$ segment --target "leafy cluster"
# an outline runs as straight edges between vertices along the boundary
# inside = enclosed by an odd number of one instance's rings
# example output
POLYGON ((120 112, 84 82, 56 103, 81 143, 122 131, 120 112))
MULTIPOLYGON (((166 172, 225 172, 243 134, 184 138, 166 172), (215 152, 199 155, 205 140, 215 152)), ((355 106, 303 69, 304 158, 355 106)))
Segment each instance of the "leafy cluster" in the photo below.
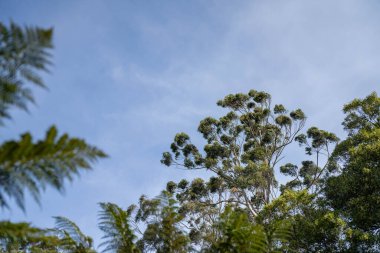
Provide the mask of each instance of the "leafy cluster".
POLYGON ((48 130, 44 139, 34 142, 30 133, 26 133, 21 136, 20 140, 13 140, 4 142, 0 147, 0 207, 9 207, 9 199, 14 199, 20 208, 24 209, 24 197, 26 189, 38 202, 42 190, 48 185, 62 191, 64 187, 65 180, 72 180, 74 175, 78 175, 81 169, 87 170, 91 168, 91 163, 107 155, 96 147, 88 145, 85 141, 75 138, 71 138, 66 134, 58 136, 57 129, 53 126, 48 130))
POLYGON ((50 50, 53 46, 52 41, 53 29, 43 29, 35 27, 29 27, 23 28, 13 23, 8 27, 0 22, 0 118, 2 123, 4 118, 10 118, 9 109, 15 106, 16 107, 26 110, 28 102, 34 102, 32 91, 28 84, 34 84, 44 88, 45 86, 41 77, 36 71, 48 71, 47 67, 51 64, 50 59, 51 57, 50 50))
POLYGON ((378 252, 380 241, 380 236, 379 232, 380 228, 380 163, 380 99, 376 93, 372 93, 364 99, 356 99, 344 106, 344 111, 347 115, 343 124, 349 135, 347 139, 338 144, 333 153, 333 161, 334 169, 340 172, 337 176, 330 177, 327 181, 325 192, 331 206, 342 214, 343 217, 350 226, 350 231, 349 238, 355 249, 367 252, 378 252))
MULTIPOLYGON (((25 211, 24 198, 27 192, 39 203, 41 193, 48 185, 62 192, 65 187, 65 182, 70 181, 83 170, 88 170, 92 168, 92 164, 100 158, 106 157, 105 153, 96 147, 88 144, 82 139, 70 137, 66 134, 58 135, 57 127, 53 126, 47 130, 45 138, 35 142, 30 133, 25 133, 17 140, 7 140, 0 144, 0 208, 10 208, 12 200, 25 211)), ((13 108, 20 108, 26 111, 28 103, 34 102, 31 84, 43 87, 45 86, 39 72, 48 70, 47 68, 50 64, 53 30, 30 27, 23 28, 13 23, 8 27, 0 22, 0 123, 3 124, 5 119, 10 118, 9 111, 13 108)), ((36 228, 27 223, 13 223, 6 221, 0 221, 0 252, 92 252, 92 239, 84 235, 75 223, 63 217, 56 217, 57 228, 50 230, 36 228)))
POLYGON ((171 146, 171 152, 164 152, 161 162, 168 166, 172 164, 190 169, 206 169, 214 172, 216 176, 226 184, 226 188, 236 201, 248 207, 252 216, 256 216, 259 209, 264 205, 270 202, 275 196, 274 192, 277 186, 277 181, 275 177, 275 167, 281 159, 285 147, 293 141, 304 125, 306 117, 300 109, 288 112, 282 104, 271 107, 271 97, 268 93, 252 90, 247 94, 228 95, 217 103, 221 107, 229 109, 229 113, 218 119, 210 117, 206 118, 200 122, 198 129, 207 142, 202 152, 190 142, 189 136, 184 133, 177 134, 171 146))
MULTIPOLYGON (((151 199, 143 195, 137 204, 124 209, 112 203, 100 203, 99 229, 104 233, 101 249, 105 252, 290 252, 377 252, 379 245, 379 229, 378 218, 379 208, 376 204, 379 193, 378 181, 379 141, 377 121, 372 121, 372 127, 350 121, 370 117, 362 114, 362 109, 351 108, 343 124, 355 125, 357 129, 347 129, 350 135, 341 142, 333 133, 314 127, 309 128, 305 133, 300 133, 305 117, 298 120, 289 116, 294 125, 286 130, 270 119, 257 125, 263 135, 275 127, 280 131, 276 138, 276 143, 259 141, 261 137, 247 137, 248 129, 240 131, 232 143, 222 142, 227 131, 221 127, 223 117, 211 124, 214 137, 207 136, 203 152, 192 144, 189 137, 183 133, 177 135, 171 147, 173 153, 164 153, 162 162, 168 165, 182 166, 190 170, 204 169, 215 173, 209 179, 195 178, 189 181, 184 179, 178 182, 168 182, 165 190, 157 197, 151 199), (308 158, 298 166, 290 163, 279 165, 285 147, 293 141, 297 142, 303 147, 308 158), (271 191, 279 189, 281 193, 266 200, 259 193, 265 191, 267 184, 261 183, 258 179, 267 182, 272 179, 271 191), (261 158, 254 156, 246 158, 251 150, 244 147, 246 143, 253 140, 257 142, 249 148, 266 150, 261 158), (281 186, 276 184, 275 170, 291 179, 281 186), (285 145, 275 152, 278 143, 285 145), (249 166, 265 168, 261 171, 249 166), (273 172, 265 174, 269 169, 273 172)), ((69 253, 84 247, 90 253, 93 249, 84 236, 74 230, 67 229, 64 234, 72 239, 69 253)), ((378 108, 372 104, 379 101, 376 94, 370 94, 373 98, 360 100, 359 106, 378 108)), ((228 123, 230 133, 242 127, 246 122, 235 119, 228 123)), ((284 107, 275 106, 273 110, 284 115, 284 107)), ((235 100, 232 109, 241 108, 242 105, 235 100)), ((63 252, 60 246, 51 252, 63 252)), ((58 242, 66 237, 58 236, 58 242)), ((203 120, 200 128, 205 127, 203 120)), ((235 95, 230 97, 242 97, 235 95)))

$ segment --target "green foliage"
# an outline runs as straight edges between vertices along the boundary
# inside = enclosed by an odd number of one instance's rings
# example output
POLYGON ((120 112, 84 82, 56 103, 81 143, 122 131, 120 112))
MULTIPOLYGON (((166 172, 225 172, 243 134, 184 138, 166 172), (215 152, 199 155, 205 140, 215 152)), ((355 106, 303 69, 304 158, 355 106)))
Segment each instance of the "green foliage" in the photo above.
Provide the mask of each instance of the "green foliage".
POLYGON ((58 136, 57 129, 53 126, 48 130, 44 139, 34 142, 30 133, 24 133, 18 141, 8 141, 3 143, 0 147, 0 206, 5 207, 9 207, 8 198, 13 198, 20 208, 24 209, 24 196, 26 189, 38 201, 42 190, 48 185, 62 191, 64 187, 65 180, 72 180, 74 175, 78 175, 81 170, 86 170, 91 169, 91 164, 98 159, 106 156, 102 151, 93 146, 88 145, 83 139, 71 138, 66 134, 58 136))
POLYGON ((177 203, 169 192, 163 191, 160 196, 154 199, 148 199, 144 196, 140 197, 139 207, 135 217, 136 222, 141 222, 145 225, 145 230, 142 234, 141 239, 136 243, 142 252, 150 252, 152 251, 160 253, 172 253, 189 252, 190 248, 189 243, 189 238, 181 225, 181 223, 184 218, 178 211, 177 203))
MULTIPOLYGON (((31 133, 24 133, 19 140, 10 140, 0 144, 0 207, 10 208, 9 201, 14 200, 21 209, 25 210, 24 197, 26 192, 32 195, 38 203, 42 192, 48 185, 60 191, 64 191, 65 181, 72 181, 75 175, 79 175, 81 171, 91 169, 92 164, 98 159, 107 156, 100 149, 87 144, 84 140, 70 137, 66 134, 58 136, 57 129, 53 126, 48 130, 44 139, 34 142, 31 133)), ((27 110, 28 104, 34 101, 30 83, 45 88, 40 72, 47 72, 50 64, 53 30, 34 27, 27 27, 23 28, 13 23, 8 27, 0 23, 0 124, 4 123, 4 118, 10 118, 9 110, 15 107, 27 110)), ((57 228, 48 230, 36 228, 27 223, 13 223, 5 221, 0 222, 0 252, 33 252, 37 253, 64 252, 81 253, 95 252, 92 248, 92 239, 84 235, 75 223, 63 217, 56 217, 57 228)))
POLYGON ((125 253, 134 253, 141 252, 136 248, 135 241, 136 237, 131 227, 130 223, 131 215, 136 206, 132 206, 126 210, 124 210, 115 204, 111 203, 100 203, 101 210, 99 220, 99 228, 105 234, 102 238, 104 241, 99 245, 105 249, 101 252, 108 252, 106 251, 125 253))
POLYGON ((60 239, 60 247, 63 251, 73 253, 93 253, 95 252, 92 248, 93 241, 91 237, 84 235, 80 229, 75 223, 68 219, 64 217, 54 217, 56 221, 55 231, 60 239))
POLYGON ((53 235, 49 235, 48 231, 41 229, 33 227, 28 223, 12 223, 8 221, 0 221, 0 252, 27 252, 25 251, 34 252, 39 252, 50 253, 57 252, 57 248, 60 243, 58 238, 53 235))
POLYGON ((167 187, 173 189, 172 193, 175 197, 179 204, 178 213, 180 213, 183 218, 182 222, 186 224, 186 226, 189 230, 189 236, 192 244, 195 248, 200 245, 204 248, 208 247, 213 243, 214 243, 219 234, 219 232, 217 228, 213 226, 216 220, 218 220, 223 210, 224 205, 227 203, 231 205, 238 203, 230 199, 226 193, 226 184, 218 177, 211 177, 208 182, 200 178, 196 178, 189 182, 185 180, 181 180, 177 185, 172 182, 169 182, 167 187))
MULTIPOLYGON (((201 149, 195 146, 186 133, 178 133, 170 147, 171 151, 163 153, 161 162, 168 166, 181 166, 189 170, 203 169, 214 173, 209 179, 195 178, 189 181, 183 180, 177 183, 170 181, 160 196, 152 199, 142 196, 137 206, 132 205, 126 211, 113 203, 100 203, 99 228, 104 234, 101 246, 104 252, 166 252, 301 252, 378 252, 380 244, 380 99, 375 92, 363 99, 356 99, 343 107, 346 117, 343 124, 348 133, 348 138, 340 142, 336 135, 316 127, 309 128, 305 134, 301 133, 306 117, 300 108, 290 112, 281 104, 271 106, 271 97, 268 93, 252 90, 245 94, 240 93, 228 95, 216 104, 228 110, 227 114, 219 118, 207 117, 200 122, 198 129, 207 143, 201 149), (279 166, 286 147, 296 140, 309 158, 298 166, 292 163, 279 166), (280 187, 281 195, 277 197, 278 184, 276 178, 276 169, 291 179, 280 187)), ((51 127, 42 140, 34 141, 30 133, 22 134, 19 140, 6 141, 0 145, 0 206, 9 208, 11 199, 24 210, 24 197, 27 191, 39 202, 41 192, 48 186, 63 192, 66 181, 70 181, 82 171, 89 170, 95 161, 106 156, 102 151, 80 139, 58 134, 56 127, 51 127)), ((52 30, 30 27, 22 28, 12 23, 8 27, 0 23, 0 124, 10 117, 9 110, 14 107, 27 110, 28 104, 34 101, 30 84, 45 87, 39 72, 46 72, 51 58, 49 51, 52 47, 52 30)), ((53 229, 40 229, 25 223, 0 222, 0 252, 71 253, 94 253, 92 239, 84 234, 75 223, 64 217, 55 217, 57 226, 53 229)))
POLYGON ((234 211, 230 208, 226 208, 225 212, 220 216, 220 220, 217 224, 220 236, 216 242, 207 250, 204 252, 231 252, 242 253, 240 252, 253 253, 282 252, 282 245, 286 242, 288 237, 289 237, 290 231, 287 225, 278 223, 272 231, 266 231, 264 227, 260 225, 254 225, 250 219, 248 214, 239 210, 234 211))
POLYGON ((275 167, 281 159, 284 148, 292 142, 303 127, 306 118, 300 108, 289 113, 283 105, 276 105, 272 110, 271 103, 271 98, 268 93, 252 90, 247 94, 236 94, 227 96, 216 104, 230 110, 226 115, 218 119, 210 117, 206 118, 200 122, 198 129, 208 143, 203 147, 204 152, 200 152, 198 148, 190 142, 189 136, 184 133, 180 133, 175 136, 174 141, 171 145, 171 152, 164 152, 161 162, 168 166, 173 165, 182 166, 188 169, 204 169, 212 171, 225 185, 225 189, 231 200, 246 206, 250 211, 251 215, 255 216, 260 208, 271 200, 277 187, 277 182, 275 176, 275 167))
POLYGON ((96 252, 92 248, 92 239, 82 233, 76 224, 64 217, 55 217, 56 221, 56 228, 52 229, 41 229, 33 227, 28 223, 13 223, 6 221, 0 222, 0 252, 21 252, 44 253, 92 253, 96 252))
POLYGON ((349 223, 352 229, 350 234, 351 248, 354 251, 364 250, 366 252, 377 252, 380 240, 379 232, 380 226, 380 116, 380 99, 375 92, 363 99, 356 99, 344 106, 344 112, 347 114, 343 124, 349 134, 348 138, 340 143, 335 150, 333 154, 333 160, 331 163, 331 169, 340 174, 328 179, 325 192, 331 206, 342 214, 349 223))
POLYGON ((262 210, 256 219, 258 223, 263 225, 269 231, 274 230, 273 226, 279 222, 287 222, 291 229, 288 239, 283 245, 283 252, 340 252, 345 249, 345 245, 344 240, 347 229, 346 223, 334 212, 328 209, 326 203, 315 194, 311 194, 306 190, 295 191, 289 190, 285 190, 281 196, 270 203, 262 210))
POLYGON ((26 110, 28 102, 34 102, 32 91, 28 86, 29 82, 44 88, 45 86, 42 79, 36 71, 47 71, 47 66, 50 65, 50 55, 49 51, 52 47, 52 41, 53 29, 43 29, 35 27, 27 27, 23 28, 13 23, 8 27, 0 22, 0 119, 3 124, 3 118, 10 118, 9 109, 12 107, 17 107, 26 110))
MULTIPOLYGON (((9 207, 9 200, 14 199, 20 208, 24 209, 24 199, 25 191, 29 192, 38 203, 41 191, 48 185, 62 191, 66 180, 72 180, 74 175, 85 169, 90 169, 92 163, 98 159, 106 156, 101 150, 89 145, 83 139, 71 138, 66 134, 58 137, 57 130, 54 126, 47 131, 45 139, 34 142, 30 133, 22 134, 20 140, 6 141, 0 145, 0 207, 9 207)), ((34 102, 32 92, 28 85, 33 84, 45 87, 43 81, 38 72, 47 71, 47 67, 50 63, 50 55, 49 51, 52 47, 52 29, 43 29, 35 27, 27 27, 23 28, 13 23, 8 27, 0 23, 0 124, 4 118, 10 118, 9 109, 14 106, 27 110, 27 102, 34 102)))
MULTIPOLYGON (((169 181, 161 195, 152 199, 142 196, 137 206, 131 206, 125 210, 112 203, 101 203, 99 227, 104 234, 102 245, 104 252, 297 252, 377 252, 380 244, 378 221, 380 217, 378 208, 379 184, 380 124, 374 119, 380 119, 376 113, 379 101, 372 94, 367 98, 345 106, 347 114, 344 124, 349 133, 348 138, 340 142, 334 134, 315 127, 308 129, 305 134, 298 134, 305 118, 302 111, 297 110, 288 114, 283 105, 276 105, 271 113, 268 94, 252 91, 247 95, 238 94, 228 96, 218 104, 233 110, 220 119, 207 118, 202 121, 199 128, 207 142, 202 153, 190 141, 189 135, 182 133, 176 135, 170 152, 164 153, 162 162, 167 165, 183 166, 189 169, 206 169, 216 173, 208 179, 196 178, 190 181, 182 180, 177 183, 169 181), (300 166, 289 163, 278 167, 281 173, 291 178, 281 189, 281 196, 267 198, 267 194, 278 188, 273 174, 284 149, 293 139, 303 147, 310 160, 302 161, 300 166), (260 107, 255 112, 248 111, 260 107)), ((9 224, 15 228, 6 228, 0 236, 3 250, 12 249, 34 252, 93 252, 90 238, 86 237, 75 224, 61 217, 58 230, 43 230, 31 227, 27 224, 9 224)), ((27 161, 34 161, 33 157, 43 156, 45 151, 64 150, 58 143, 63 144, 53 128, 44 140, 33 144, 30 135, 24 135, 21 140, 9 145, 9 151, 15 146, 22 151, 3 153, 10 161, 18 161, 21 153, 27 161), (50 148, 44 149, 48 142, 50 148)), ((68 167, 89 169, 92 159, 68 167)), ((52 183, 48 180, 35 179, 44 186, 52 183)), ((79 170, 72 170, 72 175, 76 174, 79 170)), ((63 178, 73 178, 65 174, 63 178)), ((73 155, 68 160, 75 160, 73 155)))
POLYGON ((348 131, 351 136, 361 130, 371 130, 375 128, 380 128, 380 98, 378 97, 376 92, 370 93, 370 95, 363 99, 355 99, 349 103, 344 106, 343 110, 346 115, 346 117, 343 123, 344 128, 348 131))
POLYGON ((315 161, 307 160, 303 161, 301 167, 299 167, 290 163, 280 167, 280 172, 287 176, 291 176, 294 180, 289 181, 284 185, 281 186, 281 190, 289 189, 298 190, 307 189, 313 190, 314 193, 320 191, 326 178, 329 177, 330 172, 329 167, 329 161, 331 157, 331 151, 339 141, 339 139, 335 134, 319 129, 316 127, 312 127, 307 130, 307 134, 300 134, 294 138, 299 144, 301 146, 305 147, 305 153, 310 156, 315 155, 315 161), (321 167, 321 158, 325 158, 326 162, 321 167))

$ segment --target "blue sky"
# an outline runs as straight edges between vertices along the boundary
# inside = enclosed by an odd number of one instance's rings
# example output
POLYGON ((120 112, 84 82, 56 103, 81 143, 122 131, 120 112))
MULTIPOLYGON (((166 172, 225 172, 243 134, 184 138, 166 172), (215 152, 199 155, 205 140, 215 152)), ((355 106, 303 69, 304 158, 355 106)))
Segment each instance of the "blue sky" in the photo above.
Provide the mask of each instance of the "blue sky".
MULTIPOLYGON (((167 150, 175 133, 183 131, 193 136, 196 143, 203 143, 196 131, 199 120, 210 115, 220 115, 223 111, 216 107, 216 101, 229 93, 246 92, 251 89, 263 90, 272 94, 274 103, 282 103, 290 108, 302 108, 308 116, 307 126, 315 126, 344 135, 340 123, 343 118, 342 105, 356 97, 362 97, 373 91, 379 91, 380 83, 380 1, 329 0, 315 1, 296 0, 282 1, 163 1, 139 1, 93 0, 63 1, 1 0, 0 5, 0 21, 7 23, 11 20, 19 24, 54 27, 54 64, 51 68, 51 74, 44 77, 50 91, 36 90, 37 106, 31 106, 30 114, 20 111, 13 111, 13 120, 7 123, 0 136, 2 140, 17 137, 21 132, 30 131, 39 138, 51 124, 56 124, 61 131, 83 138, 106 151, 111 157, 96 164, 94 171, 84 174, 68 186, 64 195, 48 189, 42 197, 42 208, 28 200, 26 215, 14 207, 11 211, 1 210, 1 218, 30 221, 41 227, 53 227, 52 216, 63 215, 77 222, 86 233, 94 237, 97 245, 101 235, 97 228, 98 202, 109 201, 125 207, 136 202, 141 193, 153 197, 163 189, 167 181, 196 177, 198 173, 163 167, 160 163, 161 153, 167 150)), ((303 158, 301 149, 292 147, 286 155, 288 160, 299 161, 303 158)))

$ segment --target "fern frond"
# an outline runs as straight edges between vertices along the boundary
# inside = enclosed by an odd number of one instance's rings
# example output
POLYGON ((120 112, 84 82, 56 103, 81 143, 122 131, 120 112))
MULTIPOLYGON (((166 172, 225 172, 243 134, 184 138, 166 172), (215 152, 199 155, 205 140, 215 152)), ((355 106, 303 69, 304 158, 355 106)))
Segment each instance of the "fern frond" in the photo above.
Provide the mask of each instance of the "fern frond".
POLYGON ((105 153, 93 146, 87 144, 83 139, 71 138, 66 134, 59 136, 56 129, 53 125, 47 132, 44 139, 34 142, 30 133, 23 134, 19 140, 7 141, 0 146, 0 207, 9 207, 8 199, 14 199, 19 207, 24 210, 24 195, 27 190, 34 198, 38 202, 41 191, 50 186, 60 191, 64 191, 64 184, 66 180, 73 180, 75 175, 79 175, 81 170, 90 170, 93 162, 100 158, 106 157, 105 153))
POLYGON ((99 228, 103 231, 104 235, 102 238, 104 241, 98 247, 104 247, 103 252, 113 251, 114 252, 139 252, 136 247, 134 241, 136 238, 130 225, 130 218, 131 214, 136 207, 132 206, 126 210, 124 210, 115 204, 111 203, 100 203, 101 210, 99 214, 99 228))
POLYGON ((30 83, 45 88, 45 86, 42 79, 37 71, 41 71, 48 72, 48 66, 52 64, 50 60, 51 56, 49 50, 53 47, 52 40, 53 29, 43 29, 36 27, 27 27, 23 28, 13 23, 8 27, 0 22, 0 123, 3 123, 3 118, 10 118, 9 109, 13 107, 17 107, 27 111, 27 105, 34 102, 33 96, 30 87, 26 85, 30 83))

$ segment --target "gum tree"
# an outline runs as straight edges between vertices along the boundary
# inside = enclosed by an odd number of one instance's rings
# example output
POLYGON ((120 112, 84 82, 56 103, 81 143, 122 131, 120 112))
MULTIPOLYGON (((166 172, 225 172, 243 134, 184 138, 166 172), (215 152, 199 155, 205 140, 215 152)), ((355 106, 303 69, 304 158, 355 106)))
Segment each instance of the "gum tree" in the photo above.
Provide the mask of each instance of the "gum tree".
POLYGON ((226 115, 217 119, 208 116, 200 122, 198 130, 203 136, 207 143, 203 148, 203 152, 191 143, 189 136, 184 133, 177 134, 171 146, 171 152, 165 152, 161 162, 167 166, 174 165, 184 167, 188 169, 203 169, 213 172, 217 180, 224 185, 226 194, 219 202, 229 203, 234 202, 247 208, 253 218, 261 208, 275 197, 278 185, 275 175, 275 170, 283 155, 284 150, 295 138, 303 127, 306 118, 303 112, 299 109, 289 112, 280 104, 271 107, 271 97, 268 93, 252 90, 247 94, 240 94, 229 95, 216 103, 220 106, 229 110, 226 115))
POLYGON ((217 243, 221 235, 221 231, 215 228, 214 224, 218 223, 227 206, 246 210, 252 223, 261 210, 275 198, 279 188, 275 175, 279 168, 279 164, 284 155, 284 150, 299 134, 304 125, 306 118, 303 112, 299 109, 289 112, 283 105, 279 104, 272 106, 271 97, 268 93, 252 90, 247 94, 232 94, 219 101, 218 105, 228 110, 227 114, 218 119, 210 117, 205 118, 200 122, 198 130, 203 136, 206 142, 202 150, 191 143, 189 135, 182 133, 177 134, 171 146, 171 152, 165 152, 161 161, 164 165, 181 167, 191 170, 203 169, 212 172, 213 176, 207 180, 197 178, 190 182, 183 180, 177 184, 171 182, 167 185, 175 195, 181 206, 179 210, 185 216, 190 230, 189 235, 193 244, 202 248, 206 248, 217 243))

